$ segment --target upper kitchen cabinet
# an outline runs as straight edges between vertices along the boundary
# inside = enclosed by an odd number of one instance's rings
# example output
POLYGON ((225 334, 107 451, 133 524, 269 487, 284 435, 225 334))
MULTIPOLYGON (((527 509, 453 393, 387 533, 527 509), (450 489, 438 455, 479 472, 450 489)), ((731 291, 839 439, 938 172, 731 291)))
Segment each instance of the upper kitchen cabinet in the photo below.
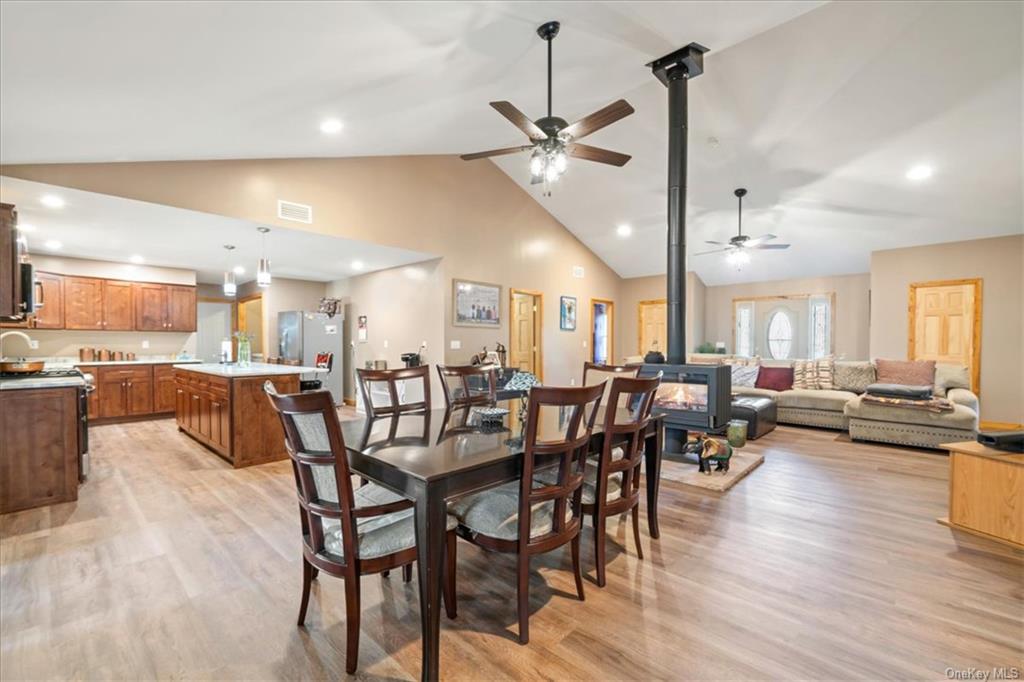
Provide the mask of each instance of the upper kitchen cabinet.
POLYGON ((195 287, 146 283, 135 283, 135 314, 136 328, 141 331, 180 331, 191 332, 196 330, 196 292, 195 287))
POLYGON ((134 329, 133 290, 131 282, 83 277, 64 277, 65 314, 65 328, 113 331, 130 331, 134 329))
POLYGON ((41 329, 63 329, 65 325, 64 278, 60 275, 42 272, 38 272, 35 277, 37 290, 35 315, 31 327, 41 329))
POLYGON ((17 214, 13 205, 0 203, 0 318, 14 318, 20 316, 22 312, 21 303, 21 275, 19 265, 20 250, 17 237, 17 214))

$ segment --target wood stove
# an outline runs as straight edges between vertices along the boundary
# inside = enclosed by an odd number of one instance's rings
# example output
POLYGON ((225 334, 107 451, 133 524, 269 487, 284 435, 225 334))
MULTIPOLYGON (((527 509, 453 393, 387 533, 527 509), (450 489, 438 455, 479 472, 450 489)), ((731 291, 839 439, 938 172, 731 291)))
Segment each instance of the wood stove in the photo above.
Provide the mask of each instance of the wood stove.
POLYGON ((662 371, 662 380, 654 399, 652 414, 665 415, 665 452, 680 453, 689 429, 707 432, 714 431, 724 427, 731 417, 731 371, 728 365, 693 365, 644 364, 638 374, 639 377, 652 377, 662 371))

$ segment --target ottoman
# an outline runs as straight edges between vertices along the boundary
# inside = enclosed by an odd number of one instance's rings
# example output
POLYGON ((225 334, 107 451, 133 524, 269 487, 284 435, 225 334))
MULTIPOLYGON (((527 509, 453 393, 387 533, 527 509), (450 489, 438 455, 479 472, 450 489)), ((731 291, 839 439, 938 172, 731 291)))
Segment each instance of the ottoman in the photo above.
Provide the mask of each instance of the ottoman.
POLYGON ((747 421, 747 436, 748 440, 754 440, 774 430, 777 423, 777 410, 776 403, 770 398, 765 397, 737 396, 732 399, 731 406, 731 414, 733 419, 741 419, 747 421))

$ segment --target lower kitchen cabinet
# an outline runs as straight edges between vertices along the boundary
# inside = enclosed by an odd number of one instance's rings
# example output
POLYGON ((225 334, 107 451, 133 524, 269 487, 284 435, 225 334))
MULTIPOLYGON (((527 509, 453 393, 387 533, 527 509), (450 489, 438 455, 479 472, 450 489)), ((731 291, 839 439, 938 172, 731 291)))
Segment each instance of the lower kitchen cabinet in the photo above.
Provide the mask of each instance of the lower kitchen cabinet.
POLYGON ((153 392, 153 413, 167 413, 174 412, 176 408, 176 389, 174 379, 174 370, 171 364, 165 365, 154 365, 153 370, 153 379, 154 383, 153 392))
POLYGON ((176 415, 178 427, 225 458, 230 458, 230 436, 231 426, 229 404, 229 382, 222 378, 178 371, 175 376, 175 393, 176 415))
POLYGON ((166 364, 145 365, 133 364, 89 365, 80 366, 82 370, 93 374, 95 390, 89 397, 89 419, 102 422, 168 415, 177 411, 179 397, 174 380, 174 370, 170 362, 166 364))

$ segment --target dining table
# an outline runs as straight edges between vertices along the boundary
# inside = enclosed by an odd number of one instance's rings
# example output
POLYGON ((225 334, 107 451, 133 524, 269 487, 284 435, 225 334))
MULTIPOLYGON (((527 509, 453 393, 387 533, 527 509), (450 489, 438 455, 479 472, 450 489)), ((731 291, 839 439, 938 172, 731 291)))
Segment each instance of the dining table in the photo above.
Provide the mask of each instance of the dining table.
MULTIPOLYGON (((422 633, 422 680, 439 680, 440 619, 447 509, 447 503, 456 498, 521 478, 523 464, 525 416, 520 400, 497 401, 496 407, 508 410, 504 415, 485 415, 479 406, 451 410, 439 409, 346 421, 341 424, 351 471, 414 501, 418 578, 422 633)), ((650 537, 659 538, 657 504, 660 479, 662 439, 662 419, 654 416, 644 436, 647 518, 650 537)), ((564 432, 570 417, 570 410, 544 407, 539 414, 538 439, 545 440, 545 434, 564 432)), ((601 452, 606 407, 599 407, 589 445, 589 453, 601 452)), ((616 407, 625 415, 627 408, 616 407)))

